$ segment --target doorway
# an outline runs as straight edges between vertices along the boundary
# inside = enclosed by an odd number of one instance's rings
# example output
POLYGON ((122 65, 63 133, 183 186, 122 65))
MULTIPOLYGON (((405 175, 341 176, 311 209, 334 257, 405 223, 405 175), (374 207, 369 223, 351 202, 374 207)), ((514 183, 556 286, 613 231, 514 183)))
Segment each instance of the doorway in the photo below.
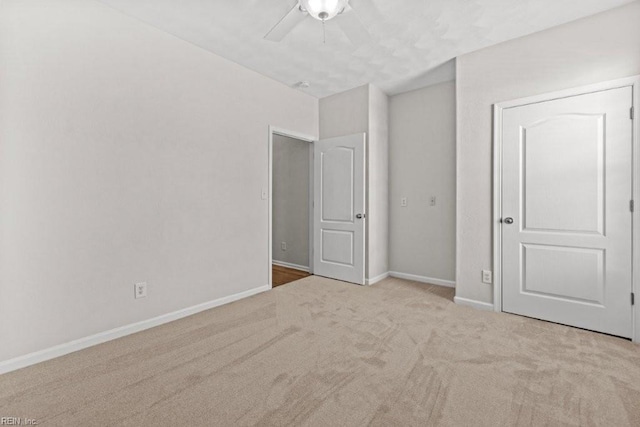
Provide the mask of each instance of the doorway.
POLYGON ((269 280, 272 287, 280 286, 311 275, 313 270, 312 251, 312 181, 313 138, 278 129, 271 128, 269 142, 270 201, 269 248, 270 253, 269 280))
POLYGON ((634 337, 634 226, 634 95, 635 80, 626 80, 495 105, 495 169, 494 192, 495 210, 494 257, 496 277, 495 306, 498 310, 628 338, 634 337))
POLYGON ((366 186, 366 137, 364 133, 319 140, 308 136, 269 126, 268 191, 263 191, 263 197, 269 194, 268 223, 268 283, 272 288, 313 274, 361 285, 365 284, 365 263, 366 215, 365 208, 366 186))

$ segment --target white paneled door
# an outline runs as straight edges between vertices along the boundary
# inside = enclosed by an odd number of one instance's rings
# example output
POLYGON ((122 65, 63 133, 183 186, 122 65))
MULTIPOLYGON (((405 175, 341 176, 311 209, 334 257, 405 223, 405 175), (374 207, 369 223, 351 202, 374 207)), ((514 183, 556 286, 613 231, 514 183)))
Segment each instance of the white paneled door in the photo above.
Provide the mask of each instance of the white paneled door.
POLYGON ((503 311, 625 337, 632 336, 632 215, 630 204, 632 197, 632 87, 624 87, 503 109, 502 194, 502 306, 503 311))
POLYGON ((322 140, 314 143, 314 274, 322 276, 364 285, 365 246, 365 133, 322 140))

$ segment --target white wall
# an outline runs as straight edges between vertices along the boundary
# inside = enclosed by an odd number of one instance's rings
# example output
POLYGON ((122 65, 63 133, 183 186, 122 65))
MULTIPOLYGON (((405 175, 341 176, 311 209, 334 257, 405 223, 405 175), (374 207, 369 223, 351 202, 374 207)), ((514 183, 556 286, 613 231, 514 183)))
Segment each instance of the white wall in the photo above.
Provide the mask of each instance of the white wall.
POLYGON ((90 0, 5 0, 0 3, 0 331, 0 361, 203 302, 268 284, 268 200, 261 200, 261 190, 268 187, 268 124, 310 135, 318 134, 318 101, 90 0), (141 281, 149 283, 149 297, 137 301, 133 297, 133 283, 141 281))
POLYGON ((272 193, 273 215, 273 245, 272 250, 273 260, 305 267, 309 267, 309 188, 311 143, 275 134, 273 138, 273 184, 272 193), (286 242, 286 250, 282 249, 281 242, 286 242))
POLYGON ((319 130, 321 139, 325 139, 357 133, 368 132, 369 122, 368 110, 369 90, 369 86, 365 85, 345 92, 340 93, 320 99, 319 104, 319 130))
POLYGON ((389 99, 387 95, 375 86, 369 84, 368 152, 368 207, 367 211, 368 239, 368 265, 367 278, 374 280, 388 273, 389 269, 389 117, 389 99))
POLYGON ((640 74, 640 1, 626 6, 459 57, 457 61, 457 220, 457 296, 486 303, 493 303, 492 286, 481 282, 481 270, 492 268, 492 104, 503 101, 640 74))
POLYGON ((367 133, 367 191, 366 202, 367 210, 365 262, 365 276, 367 280, 372 280, 388 272, 388 152, 389 148, 388 135, 388 96, 372 85, 365 85, 357 88, 321 99, 319 104, 320 118, 320 138, 323 139, 363 132, 367 133))
POLYGON ((425 280, 432 279, 448 282, 455 281, 455 219, 456 215, 455 192, 455 155, 456 138, 455 82, 451 81, 390 97, 390 271, 418 276, 425 280), (401 200, 405 196, 408 200, 407 207, 401 207, 401 200), (436 196, 436 206, 429 205, 431 196, 436 196))

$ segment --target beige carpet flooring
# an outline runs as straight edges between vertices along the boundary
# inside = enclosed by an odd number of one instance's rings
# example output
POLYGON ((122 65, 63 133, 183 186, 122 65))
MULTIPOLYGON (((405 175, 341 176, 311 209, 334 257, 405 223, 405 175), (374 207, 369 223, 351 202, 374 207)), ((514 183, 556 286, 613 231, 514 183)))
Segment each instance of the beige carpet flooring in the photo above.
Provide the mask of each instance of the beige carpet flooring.
POLYGON ((275 425, 355 426, 536 426, 559 425, 640 426, 640 347, 625 340, 512 315, 482 312, 452 304, 453 290, 390 278, 369 288, 316 277, 310 277, 277 289, 184 319, 0 377, 0 415, 36 418, 40 425, 82 426, 275 425))

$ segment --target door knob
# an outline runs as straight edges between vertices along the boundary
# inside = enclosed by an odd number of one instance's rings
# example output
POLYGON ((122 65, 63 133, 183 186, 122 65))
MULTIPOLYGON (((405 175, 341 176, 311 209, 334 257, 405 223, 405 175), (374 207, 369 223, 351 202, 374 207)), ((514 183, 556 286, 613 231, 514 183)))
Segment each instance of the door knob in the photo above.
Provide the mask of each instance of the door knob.
POLYGON ((504 223, 509 224, 513 224, 514 220, 512 219, 514 218, 508 217, 504 219, 504 223))
POLYGON ((356 218, 359 219, 365 218, 367 216, 364 214, 356 214, 356 218))

